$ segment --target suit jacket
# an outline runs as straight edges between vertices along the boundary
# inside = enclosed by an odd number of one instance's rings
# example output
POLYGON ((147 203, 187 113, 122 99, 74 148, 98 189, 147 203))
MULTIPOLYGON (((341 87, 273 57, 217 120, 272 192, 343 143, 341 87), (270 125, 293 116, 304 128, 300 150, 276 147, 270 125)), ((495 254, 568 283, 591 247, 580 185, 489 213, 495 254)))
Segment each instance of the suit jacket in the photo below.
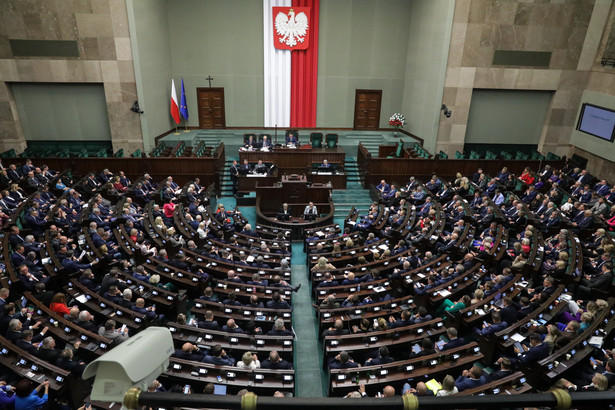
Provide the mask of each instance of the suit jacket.
POLYGON ((471 378, 467 377, 459 376, 456 381, 455 384, 459 391, 461 391, 479 386, 487 383, 487 379, 483 374, 479 379, 475 380, 471 378))
POLYGON ((261 368, 266 369, 278 369, 289 370, 293 368, 293 364, 283 359, 276 363, 272 363, 269 359, 266 359, 261 362, 261 368))
POLYGON ((539 361, 547 357, 550 351, 550 347, 545 343, 541 343, 540 345, 531 348, 527 352, 520 354, 519 361, 524 364, 528 366, 534 365, 539 361))
POLYGON ((456 338, 449 341, 449 342, 442 346, 441 352, 446 350, 455 348, 463 345, 467 342, 463 339, 459 338, 456 338))
MULTIPOLYGON (((204 363, 208 363, 216 365, 222 365, 233 366, 235 363, 235 359, 227 355, 219 357, 210 355, 205 355, 205 357, 203 360, 204 363)), ((262 368, 262 363, 261 366, 262 368)))

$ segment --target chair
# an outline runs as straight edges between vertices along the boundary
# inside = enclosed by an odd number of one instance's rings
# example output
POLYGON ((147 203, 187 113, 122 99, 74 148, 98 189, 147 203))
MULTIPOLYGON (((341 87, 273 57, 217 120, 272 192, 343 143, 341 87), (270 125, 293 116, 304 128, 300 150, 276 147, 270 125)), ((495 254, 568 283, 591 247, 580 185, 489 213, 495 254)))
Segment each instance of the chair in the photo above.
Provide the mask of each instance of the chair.
POLYGON ((403 150, 403 142, 400 138, 400 140, 397 144, 397 147, 394 154, 388 156, 388 158, 401 158, 403 150))
POLYGON ((310 134, 310 142, 312 146, 312 148, 322 148, 323 137, 323 133, 316 132, 310 134))
POLYGON ((561 157, 549 151, 546 157, 547 160, 560 160, 561 158, 561 157))
POLYGON ((464 153, 457 151, 456 151, 455 155, 455 159, 465 159, 465 157, 464 153))
POLYGON ((441 150, 438 155, 439 159, 448 159, 448 154, 441 150))
POLYGON ((244 136, 243 141, 244 145, 248 140, 250 135, 251 136, 252 136, 254 141, 258 141, 257 140, 256 134, 252 133, 245 133, 244 136))
POLYGON ((290 135, 292 134, 293 135, 297 138, 297 141, 299 141, 299 137, 298 130, 296 129, 287 129, 285 133, 285 142, 289 136, 290 135))
POLYGON ((335 148, 337 147, 338 139, 338 134, 326 134, 326 138, 325 136, 326 142, 326 147, 329 148, 335 148))
POLYGON ((512 154, 509 153, 505 151, 501 151, 501 157, 504 159, 508 160, 512 160, 512 154))

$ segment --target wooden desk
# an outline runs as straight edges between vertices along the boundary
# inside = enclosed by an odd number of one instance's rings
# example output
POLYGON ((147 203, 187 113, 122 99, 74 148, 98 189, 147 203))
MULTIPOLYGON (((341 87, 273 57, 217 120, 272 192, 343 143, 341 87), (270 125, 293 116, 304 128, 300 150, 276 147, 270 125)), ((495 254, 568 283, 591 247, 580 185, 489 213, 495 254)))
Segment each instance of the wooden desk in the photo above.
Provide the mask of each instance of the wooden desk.
POLYGON ((260 159, 264 162, 272 162, 277 166, 281 174, 285 173, 290 174, 294 173, 299 174, 305 173, 307 169, 311 167, 312 163, 322 163, 325 158, 330 163, 338 163, 344 166, 345 157, 345 153, 343 149, 337 148, 309 148, 277 148, 272 151, 267 152, 259 151, 240 151, 239 154, 240 159, 239 163, 243 163, 244 159, 248 159, 249 162, 256 162, 260 159))
POLYGON ((307 178, 310 183, 320 183, 325 184, 330 182, 333 189, 346 189, 347 175, 343 172, 321 172, 312 170, 307 173, 307 178))
POLYGON ((278 172, 276 169, 271 175, 267 174, 258 174, 238 175, 238 191, 254 191, 256 187, 257 183, 261 186, 270 186, 274 184, 279 181, 278 172))
POLYGON ((272 226, 277 226, 291 230, 292 239, 303 239, 303 230, 332 223, 334 210, 334 206, 331 197, 331 186, 316 184, 309 186, 305 175, 299 175, 295 178, 284 174, 280 183, 273 186, 256 186, 256 192, 257 196, 256 205, 257 223, 262 223, 272 226), (318 217, 312 221, 307 221, 302 218, 305 207, 310 201, 314 203, 319 212, 318 217), (284 202, 289 204, 292 217, 290 221, 277 221, 276 214, 284 202))

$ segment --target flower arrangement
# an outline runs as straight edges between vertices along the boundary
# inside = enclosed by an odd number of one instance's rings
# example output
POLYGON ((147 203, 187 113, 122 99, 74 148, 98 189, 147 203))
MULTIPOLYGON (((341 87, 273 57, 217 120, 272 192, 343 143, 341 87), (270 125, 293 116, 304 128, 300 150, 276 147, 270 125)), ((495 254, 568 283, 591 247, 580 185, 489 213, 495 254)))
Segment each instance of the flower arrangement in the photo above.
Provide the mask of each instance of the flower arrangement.
POLYGON ((402 127, 406 124, 406 120, 404 116, 402 114, 398 113, 394 113, 390 118, 389 120, 389 124, 397 129, 401 128, 402 127))

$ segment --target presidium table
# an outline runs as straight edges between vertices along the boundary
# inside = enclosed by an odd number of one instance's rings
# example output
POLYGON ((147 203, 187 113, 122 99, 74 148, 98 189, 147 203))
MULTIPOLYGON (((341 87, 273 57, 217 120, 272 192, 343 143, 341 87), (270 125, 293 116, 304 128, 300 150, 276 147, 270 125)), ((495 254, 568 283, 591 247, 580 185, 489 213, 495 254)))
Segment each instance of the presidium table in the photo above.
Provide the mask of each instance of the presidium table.
POLYGON ((310 186, 305 175, 282 175, 281 182, 276 183, 272 186, 261 186, 258 180, 256 186, 256 205, 257 223, 272 226, 283 227, 292 231, 292 239, 302 239, 304 229, 309 229, 333 223, 334 207, 331 197, 331 184, 313 183, 310 186), (318 210, 318 217, 311 221, 303 218, 304 209, 309 202, 313 202, 318 210), (285 202, 291 208, 291 218, 287 221, 277 220, 277 213, 285 202))
MULTIPOLYGON (((248 151, 240 150, 239 155, 241 164, 246 158, 251 165, 260 160, 267 164, 275 164, 279 175, 290 174, 306 175, 308 183, 331 183, 332 188, 337 189, 345 189, 347 179, 345 171, 344 173, 345 154, 344 150, 339 148, 311 148, 309 145, 305 147, 293 148, 284 147, 275 149, 271 151, 259 151, 261 150, 248 151), (332 167, 331 172, 323 172, 317 168, 326 159, 332 167)), ((243 186, 247 188, 253 188, 254 181, 245 181, 242 185, 240 176, 240 185, 239 189, 241 192, 243 186)), ((258 184, 262 186, 265 181, 258 179, 258 184)))

